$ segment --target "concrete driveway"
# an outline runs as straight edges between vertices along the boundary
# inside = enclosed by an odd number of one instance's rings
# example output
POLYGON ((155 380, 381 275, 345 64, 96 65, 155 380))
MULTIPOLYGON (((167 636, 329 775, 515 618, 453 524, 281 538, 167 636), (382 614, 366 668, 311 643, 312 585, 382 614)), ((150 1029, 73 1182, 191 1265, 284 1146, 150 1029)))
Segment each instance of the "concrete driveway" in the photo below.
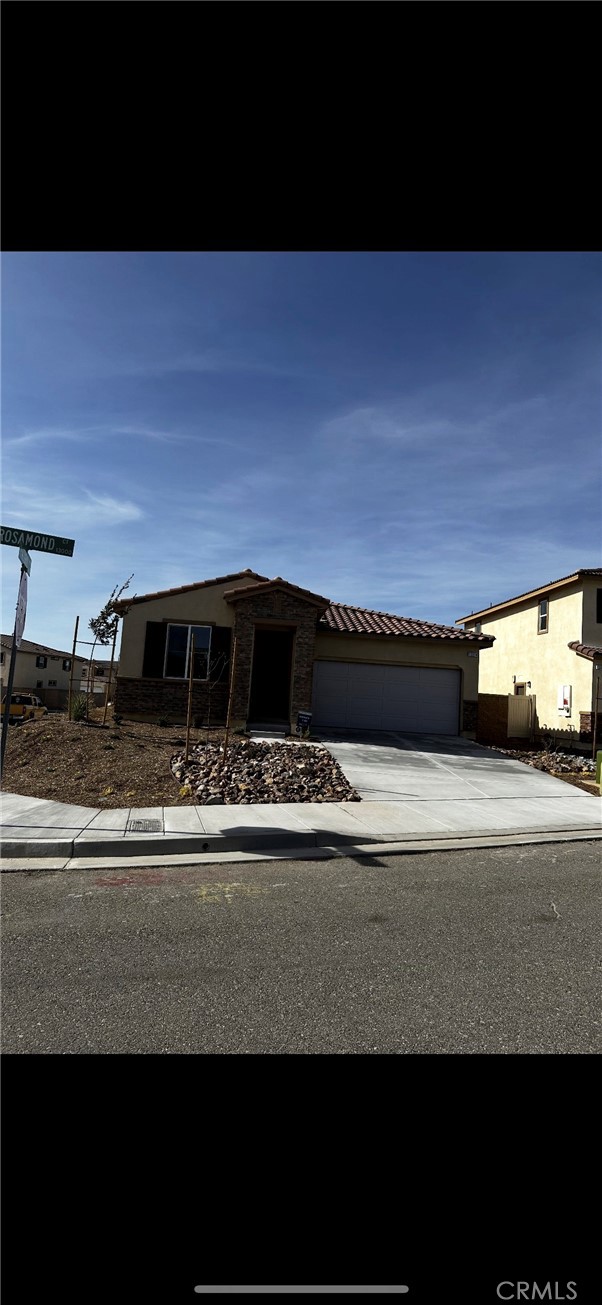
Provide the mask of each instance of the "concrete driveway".
POLYGON ((319 736, 339 763, 345 775, 364 801, 384 803, 415 802, 453 803, 498 800, 515 802, 518 817, 523 803, 541 799, 573 803, 574 807, 598 815, 601 801, 543 772, 459 737, 376 732, 348 732, 333 730, 320 732, 319 736))

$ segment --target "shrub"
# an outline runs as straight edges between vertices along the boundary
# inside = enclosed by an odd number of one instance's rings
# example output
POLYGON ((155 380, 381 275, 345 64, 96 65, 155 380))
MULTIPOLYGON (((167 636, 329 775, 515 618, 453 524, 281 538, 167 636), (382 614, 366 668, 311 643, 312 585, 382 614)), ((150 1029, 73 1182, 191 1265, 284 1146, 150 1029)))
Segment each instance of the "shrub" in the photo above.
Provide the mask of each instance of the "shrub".
POLYGON ((169 727, 171 723, 169 717, 160 717, 157 722, 158 726, 164 728, 169 727))
POLYGON ((87 698, 86 694, 80 693, 73 697, 71 707, 71 719, 75 721, 85 720, 87 716, 87 698))

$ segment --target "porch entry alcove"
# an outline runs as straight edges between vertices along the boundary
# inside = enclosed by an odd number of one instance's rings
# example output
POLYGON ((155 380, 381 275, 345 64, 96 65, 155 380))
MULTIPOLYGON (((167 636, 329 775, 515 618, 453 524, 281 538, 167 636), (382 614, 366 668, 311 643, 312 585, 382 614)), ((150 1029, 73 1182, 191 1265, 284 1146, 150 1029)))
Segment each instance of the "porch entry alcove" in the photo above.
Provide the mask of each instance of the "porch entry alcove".
POLYGON ((272 726, 294 728, 298 712, 311 710, 313 672, 317 623, 329 604, 327 599, 289 584, 280 578, 224 591, 224 600, 234 608, 235 660, 232 697, 232 718, 246 722, 247 727, 272 726))
POLYGON ((269 725, 289 727, 290 715, 291 681, 295 632, 293 627, 267 627, 255 626, 249 705, 249 724, 254 725, 269 725))

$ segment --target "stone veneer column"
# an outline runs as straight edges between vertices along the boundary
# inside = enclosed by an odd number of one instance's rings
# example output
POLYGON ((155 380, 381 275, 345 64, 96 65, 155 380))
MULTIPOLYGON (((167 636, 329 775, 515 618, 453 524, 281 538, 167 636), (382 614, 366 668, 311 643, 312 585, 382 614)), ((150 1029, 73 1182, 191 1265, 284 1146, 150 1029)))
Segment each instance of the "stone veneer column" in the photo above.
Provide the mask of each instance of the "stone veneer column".
POLYGON ((236 660, 231 713, 233 722, 247 722, 253 659, 254 628, 256 624, 289 625, 295 629, 293 653, 291 707, 291 728, 295 725, 298 711, 311 711, 316 625, 322 610, 315 605, 280 589, 251 597, 232 600, 235 607, 234 636, 236 640, 236 660))

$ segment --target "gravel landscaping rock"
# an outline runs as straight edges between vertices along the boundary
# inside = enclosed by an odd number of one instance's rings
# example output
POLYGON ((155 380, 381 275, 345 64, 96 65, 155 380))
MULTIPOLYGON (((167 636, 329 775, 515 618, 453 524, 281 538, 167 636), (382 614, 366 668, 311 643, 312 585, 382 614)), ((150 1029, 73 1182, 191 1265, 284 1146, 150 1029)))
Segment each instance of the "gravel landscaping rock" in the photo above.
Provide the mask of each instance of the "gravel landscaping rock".
POLYGON ((532 750, 504 749, 500 747, 492 747, 491 750, 540 770, 583 790, 593 796, 599 795, 599 788, 595 781, 596 762, 593 758, 572 753, 543 750, 532 750))
POLYGON ((197 744, 191 751, 188 766, 184 760, 184 753, 177 753, 171 760, 172 773, 179 784, 188 787, 198 803, 203 805, 301 802, 327 802, 360 801, 359 795, 349 784, 339 766, 326 748, 294 743, 238 740, 230 742, 224 764, 223 749, 218 743, 197 744))
POLYGON ((568 753, 543 751, 526 751, 500 748, 496 746, 495 751, 550 774, 582 774, 586 775, 595 774, 596 764, 595 759, 568 753))

